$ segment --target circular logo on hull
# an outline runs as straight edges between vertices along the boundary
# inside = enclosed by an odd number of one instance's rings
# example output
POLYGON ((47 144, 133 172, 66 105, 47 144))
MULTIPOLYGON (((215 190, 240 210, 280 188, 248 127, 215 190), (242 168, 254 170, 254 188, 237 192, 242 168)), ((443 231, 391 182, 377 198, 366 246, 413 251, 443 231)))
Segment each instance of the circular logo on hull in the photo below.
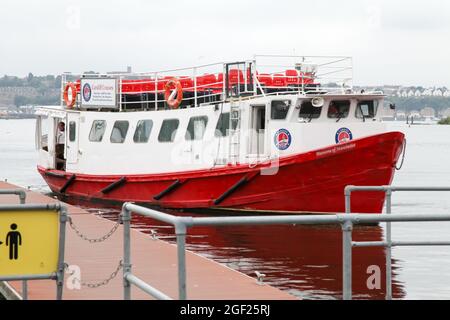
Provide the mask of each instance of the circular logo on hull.
POLYGON ((276 147, 280 150, 284 150, 288 149, 292 141, 292 139, 291 135, 289 131, 285 129, 280 129, 275 133, 274 138, 274 142, 276 147))
POLYGON ((352 133, 349 129, 344 127, 345 128, 341 128, 336 132, 335 137, 335 142, 338 144, 347 142, 353 139, 352 133))
POLYGON ((85 84, 84 84, 82 92, 83 92, 83 97, 84 101, 88 102, 91 98, 92 93, 91 86, 87 83, 85 84))

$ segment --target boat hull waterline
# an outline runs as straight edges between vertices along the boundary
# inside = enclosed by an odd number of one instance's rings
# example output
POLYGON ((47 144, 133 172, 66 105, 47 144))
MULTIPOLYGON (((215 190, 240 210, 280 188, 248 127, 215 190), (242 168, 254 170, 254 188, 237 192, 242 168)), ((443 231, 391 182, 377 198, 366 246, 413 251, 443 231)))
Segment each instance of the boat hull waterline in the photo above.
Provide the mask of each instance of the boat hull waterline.
MULTIPOLYGON (((145 203, 165 208, 185 209, 192 208, 229 208, 237 210, 249 210, 273 212, 294 212, 329 213, 345 211, 344 188, 348 185, 389 185, 392 181, 397 161, 402 151, 405 136, 399 132, 389 132, 358 139, 312 151, 280 158, 276 169, 270 169, 271 163, 262 163, 253 167, 246 164, 203 170, 162 174, 119 176, 121 175, 91 175, 48 169, 38 166, 39 171, 53 192, 69 196, 110 201, 145 203)), ((368 213, 381 213, 385 196, 384 192, 357 192, 352 195, 351 212, 368 213)))

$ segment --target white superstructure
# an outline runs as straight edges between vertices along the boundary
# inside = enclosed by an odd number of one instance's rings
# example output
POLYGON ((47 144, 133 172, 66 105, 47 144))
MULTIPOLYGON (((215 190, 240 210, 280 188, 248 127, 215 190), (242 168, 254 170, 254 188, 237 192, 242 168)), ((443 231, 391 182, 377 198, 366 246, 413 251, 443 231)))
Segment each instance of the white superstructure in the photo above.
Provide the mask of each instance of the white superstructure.
POLYGON ((63 90, 68 81, 78 81, 78 91, 73 109, 62 104, 59 108, 42 107, 38 112, 37 145, 39 152, 39 165, 46 169, 61 168, 67 172, 98 175, 164 174, 170 172, 188 171, 240 164, 256 165, 262 161, 305 152, 353 139, 385 132, 382 116, 383 95, 377 92, 355 93, 351 85, 351 59, 344 57, 295 57, 261 56, 252 60, 236 63, 220 64, 161 72, 125 74, 101 74, 63 75, 63 90), (169 78, 178 80, 182 84, 184 96, 180 107, 176 109, 167 108, 163 95, 165 90, 164 85, 169 78), (65 122, 65 142, 62 155, 57 145, 59 122, 65 122), (274 64, 273 60, 282 62, 274 64), (218 72, 213 74, 214 67, 218 72))

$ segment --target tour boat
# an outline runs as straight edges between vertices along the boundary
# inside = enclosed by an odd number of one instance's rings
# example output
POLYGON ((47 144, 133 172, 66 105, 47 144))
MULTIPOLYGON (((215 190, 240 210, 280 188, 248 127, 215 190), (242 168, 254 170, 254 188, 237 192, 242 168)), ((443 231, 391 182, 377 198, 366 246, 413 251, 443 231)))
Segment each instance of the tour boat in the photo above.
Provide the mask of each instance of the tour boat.
MULTIPOLYGON (((328 213, 344 211, 344 187, 348 185, 390 185, 405 143, 404 136, 401 132, 388 132, 383 121, 383 92, 354 92, 352 85, 352 59, 346 57, 263 56, 243 61, 213 64, 173 70, 141 73, 104 73, 62 74, 61 106, 39 108, 37 113, 36 142, 39 155, 38 170, 53 192, 71 197, 123 202, 128 201, 168 208, 188 209, 194 208, 281 213, 328 213)), ((352 212, 379 213, 383 208, 384 192, 362 192, 352 195, 352 212)))

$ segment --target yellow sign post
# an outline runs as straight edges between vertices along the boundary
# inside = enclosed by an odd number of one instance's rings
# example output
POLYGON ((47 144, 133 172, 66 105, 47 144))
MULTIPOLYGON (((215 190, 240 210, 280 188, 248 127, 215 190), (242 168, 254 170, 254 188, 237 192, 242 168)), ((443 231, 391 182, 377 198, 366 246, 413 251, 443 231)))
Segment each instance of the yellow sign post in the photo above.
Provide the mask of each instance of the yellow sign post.
POLYGON ((0 206, 0 280, 22 280, 45 279, 53 279, 57 280, 57 299, 62 298, 62 288, 64 272, 65 223, 67 219, 66 208, 60 204, 38 205, 16 205, 0 206))
POLYGON ((3 211, 0 215, 0 275, 5 276, 20 275, 47 274, 57 271, 59 236, 59 214, 55 211, 25 211, 3 211))

